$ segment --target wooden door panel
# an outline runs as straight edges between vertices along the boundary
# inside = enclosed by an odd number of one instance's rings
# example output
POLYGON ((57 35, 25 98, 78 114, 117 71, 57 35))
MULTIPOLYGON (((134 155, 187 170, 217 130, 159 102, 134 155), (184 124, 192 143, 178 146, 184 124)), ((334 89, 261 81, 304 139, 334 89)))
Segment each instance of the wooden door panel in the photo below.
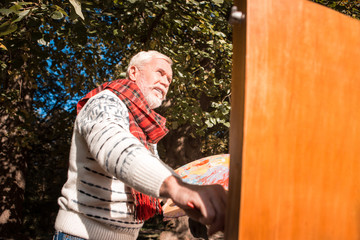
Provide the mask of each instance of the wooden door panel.
POLYGON ((310 1, 300 0, 252 0, 234 2, 246 12, 246 26, 234 26, 234 48, 233 97, 238 97, 232 103, 231 131, 230 146, 231 159, 229 208, 234 209, 238 203, 241 209, 236 220, 236 213, 228 211, 227 226, 232 226, 231 222, 238 224, 238 234, 227 228, 226 233, 229 239, 239 238, 244 239, 360 239, 360 63, 360 22, 310 1), (241 203, 236 202, 236 194, 232 193, 240 190, 241 184, 241 203), (245 58, 237 56, 245 53, 245 58), (239 64, 243 64, 243 72, 239 64), (240 39, 245 35, 245 40, 240 39))

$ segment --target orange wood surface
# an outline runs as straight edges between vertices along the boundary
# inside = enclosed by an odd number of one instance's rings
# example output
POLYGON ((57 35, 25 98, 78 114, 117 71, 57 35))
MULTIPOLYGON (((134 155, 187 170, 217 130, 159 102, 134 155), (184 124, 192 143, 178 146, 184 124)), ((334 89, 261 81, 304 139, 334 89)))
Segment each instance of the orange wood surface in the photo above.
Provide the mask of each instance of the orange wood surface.
POLYGON ((235 2, 246 14, 246 27, 234 26, 234 55, 233 90, 230 142, 230 194, 225 235, 227 239, 317 239, 360 239, 360 22, 317 4, 304 0, 240 0, 235 2), (240 33, 246 28, 246 34, 240 33), (241 184, 241 201, 239 194, 241 184))

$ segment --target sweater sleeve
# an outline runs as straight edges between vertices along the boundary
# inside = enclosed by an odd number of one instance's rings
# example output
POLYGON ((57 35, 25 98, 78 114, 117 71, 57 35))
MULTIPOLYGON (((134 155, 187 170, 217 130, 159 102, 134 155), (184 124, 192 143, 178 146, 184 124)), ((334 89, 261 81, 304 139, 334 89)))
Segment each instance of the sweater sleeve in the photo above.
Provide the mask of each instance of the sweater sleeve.
POLYGON ((130 133, 128 111, 125 104, 111 91, 106 90, 99 93, 90 99, 88 101, 78 115, 75 126, 86 141, 90 152, 93 157, 104 170, 129 186, 148 195, 155 197, 159 197, 160 188, 164 180, 171 175, 176 175, 173 170, 161 161, 158 156, 154 155, 143 146, 139 140, 130 133))

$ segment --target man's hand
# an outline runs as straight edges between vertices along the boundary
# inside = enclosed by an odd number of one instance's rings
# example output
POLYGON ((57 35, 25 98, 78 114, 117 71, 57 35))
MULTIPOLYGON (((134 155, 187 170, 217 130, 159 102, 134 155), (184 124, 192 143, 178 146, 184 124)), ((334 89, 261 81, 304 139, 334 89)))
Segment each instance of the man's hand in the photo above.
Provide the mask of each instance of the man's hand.
POLYGON ((189 217, 205 225, 210 226, 208 234, 210 236, 218 231, 223 231, 224 229, 226 203, 227 199, 227 193, 221 185, 193 185, 182 182, 182 180, 170 175, 164 182, 161 187, 160 192, 161 197, 171 198, 175 204, 184 210, 189 217))

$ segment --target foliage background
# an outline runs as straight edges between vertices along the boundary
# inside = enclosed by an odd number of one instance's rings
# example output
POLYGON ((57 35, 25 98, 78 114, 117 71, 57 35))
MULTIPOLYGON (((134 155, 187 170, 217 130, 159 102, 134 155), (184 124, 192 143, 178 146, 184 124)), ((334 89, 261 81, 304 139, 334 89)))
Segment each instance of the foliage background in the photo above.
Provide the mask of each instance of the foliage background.
MULTIPOLYGON (((141 50, 155 49, 168 55, 174 60, 174 80, 166 102, 158 111, 168 118, 168 126, 172 131, 161 143, 159 147, 161 158, 171 166, 176 167, 203 156, 228 152, 228 147, 232 46, 231 27, 228 23, 232 0, 212 0, 204 1, 182 0, 145 1, 139 0, 103 0, 86 1, 70 0, 15 2, 5 0, 0 3, 0 132, 1 141, 0 164, 0 239, 50 239, 53 232, 53 225, 58 207, 56 203, 61 188, 66 179, 67 161, 74 117, 76 101, 87 92, 103 82, 122 77, 130 57, 141 50)), ((360 20, 360 1, 315 1, 360 20)), ((154 224, 160 230, 162 222, 156 219, 146 226, 150 231, 154 224)))

